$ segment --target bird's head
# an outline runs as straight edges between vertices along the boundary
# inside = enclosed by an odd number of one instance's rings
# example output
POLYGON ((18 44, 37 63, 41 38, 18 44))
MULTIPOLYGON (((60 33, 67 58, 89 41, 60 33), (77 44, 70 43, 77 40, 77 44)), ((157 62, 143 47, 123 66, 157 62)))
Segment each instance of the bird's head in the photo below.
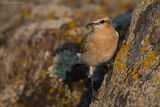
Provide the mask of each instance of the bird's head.
POLYGON ((112 24, 108 16, 102 14, 98 14, 92 17, 91 18, 88 24, 87 23, 87 27, 92 27, 92 30, 100 30, 100 31, 108 27, 112 26, 112 24))

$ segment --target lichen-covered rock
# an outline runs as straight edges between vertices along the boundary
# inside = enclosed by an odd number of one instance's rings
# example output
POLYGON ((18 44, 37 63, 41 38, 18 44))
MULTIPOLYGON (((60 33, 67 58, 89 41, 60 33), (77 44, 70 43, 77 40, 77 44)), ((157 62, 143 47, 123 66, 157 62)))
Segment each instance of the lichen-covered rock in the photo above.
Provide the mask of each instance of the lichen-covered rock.
MULTIPOLYGON (((1 0, 0 5, 0 74, 0 107, 48 107, 79 106, 88 106, 91 101, 91 97, 92 95, 91 90, 90 79, 87 78, 87 74, 88 68, 84 65, 79 66, 76 68, 70 67, 77 62, 75 56, 83 37, 83 28, 89 18, 90 17, 98 13, 106 14, 111 13, 113 14, 108 14, 113 17, 127 10, 134 7, 136 1, 132 2, 133 0, 128 1, 124 0, 122 1, 126 4, 124 6, 122 2, 117 2, 117 0, 111 4, 108 4, 108 1, 101 2, 97 2, 97 3, 92 0, 81 0, 83 1, 75 0, 35 0, 31 2, 30 0, 15 0, 11 1, 1 0), (66 44, 71 42, 71 45, 66 44)), ((98 89, 103 79, 103 75, 107 72, 105 66, 101 66, 103 67, 95 73, 94 87, 96 91, 98 89)))
POLYGON ((133 106, 152 107, 159 106, 160 104, 160 48, 160 44, 159 46, 160 40, 160 2, 157 0, 142 0, 144 1, 139 0, 135 9, 132 15, 132 20, 127 39, 123 44, 118 53, 113 64, 113 70, 108 71, 111 73, 106 74, 103 84, 99 90, 98 101, 92 102, 91 107, 108 106, 116 106, 125 107, 123 106, 129 107, 133 106))

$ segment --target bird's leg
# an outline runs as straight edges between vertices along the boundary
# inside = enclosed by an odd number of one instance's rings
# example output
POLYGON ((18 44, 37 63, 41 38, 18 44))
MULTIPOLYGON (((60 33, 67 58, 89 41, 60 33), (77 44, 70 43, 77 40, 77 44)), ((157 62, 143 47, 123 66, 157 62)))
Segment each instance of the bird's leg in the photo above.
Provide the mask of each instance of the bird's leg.
POLYGON ((93 66, 90 66, 89 69, 89 76, 87 77, 91 78, 93 74, 94 70, 93 71, 93 66))
POLYGON ((94 99, 95 94, 93 82, 93 74, 95 67, 91 66, 90 65, 89 72, 89 76, 91 80, 91 84, 92 92, 92 98, 94 99))

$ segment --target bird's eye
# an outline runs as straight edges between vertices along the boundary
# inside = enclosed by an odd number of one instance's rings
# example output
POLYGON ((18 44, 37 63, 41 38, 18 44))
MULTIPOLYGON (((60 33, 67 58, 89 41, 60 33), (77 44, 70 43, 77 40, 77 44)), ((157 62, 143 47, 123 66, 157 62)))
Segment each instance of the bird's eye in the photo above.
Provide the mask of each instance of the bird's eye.
POLYGON ((106 20, 101 20, 101 23, 104 23, 105 21, 106 20))

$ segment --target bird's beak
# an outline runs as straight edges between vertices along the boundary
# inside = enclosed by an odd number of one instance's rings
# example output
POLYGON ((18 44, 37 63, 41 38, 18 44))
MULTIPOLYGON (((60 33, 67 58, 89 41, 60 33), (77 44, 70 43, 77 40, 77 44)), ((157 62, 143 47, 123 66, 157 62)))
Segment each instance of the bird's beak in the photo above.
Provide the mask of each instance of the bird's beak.
POLYGON ((86 27, 92 26, 94 24, 91 22, 87 24, 86 27))

